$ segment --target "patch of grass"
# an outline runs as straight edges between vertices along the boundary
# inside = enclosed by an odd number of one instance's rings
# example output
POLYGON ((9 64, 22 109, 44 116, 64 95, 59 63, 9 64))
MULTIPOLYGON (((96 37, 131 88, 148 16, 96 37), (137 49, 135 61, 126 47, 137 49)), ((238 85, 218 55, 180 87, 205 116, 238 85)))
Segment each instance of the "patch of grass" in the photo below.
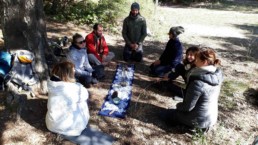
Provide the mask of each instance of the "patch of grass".
POLYGON ((220 103, 219 101, 220 105, 221 104, 223 108, 228 109, 235 109, 235 108, 237 105, 235 99, 236 101, 236 95, 234 95, 240 93, 242 94, 248 87, 249 86, 245 83, 239 81, 235 81, 229 80, 231 81, 225 81, 222 86, 221 93, 220 103))
POLYGON ((194 130, 196 131, 193 135, 192 140, 193 138, 193 144, 202 145, 208 145, 209 144, 207 138, 207 137, 203 131, 201 129, 197 128, 194 130))

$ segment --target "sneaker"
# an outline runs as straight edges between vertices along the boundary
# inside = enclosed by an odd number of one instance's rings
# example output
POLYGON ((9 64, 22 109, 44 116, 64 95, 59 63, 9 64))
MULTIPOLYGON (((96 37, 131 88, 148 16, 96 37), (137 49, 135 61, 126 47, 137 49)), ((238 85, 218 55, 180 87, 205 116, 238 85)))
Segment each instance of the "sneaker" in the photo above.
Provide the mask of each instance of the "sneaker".
POLYGON ((173 99, 176 101, 181 101, 182 102, 183 101, 183 97, 178 96, 174 96, 173 99))
POLYGON ((91 80, 92 84, 97 84, 98 82, 99 81, 95 78, 92 78, 92 82, 91 80))

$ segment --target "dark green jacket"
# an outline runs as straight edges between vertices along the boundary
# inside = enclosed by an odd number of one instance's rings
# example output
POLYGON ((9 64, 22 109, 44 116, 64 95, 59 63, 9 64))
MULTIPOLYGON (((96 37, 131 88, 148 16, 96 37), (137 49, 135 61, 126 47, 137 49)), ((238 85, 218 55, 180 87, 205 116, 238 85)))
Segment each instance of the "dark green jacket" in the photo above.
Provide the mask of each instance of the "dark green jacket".
POLYGON ((142 44, 142 43, 147 35, 146 21, 144 17, 142 17, 139 13, 139 15, 135 17, 135 18, 130 15, 124 19, 123 26, 122 35, 127 45, 131 45, 129 44, 134 43, 142 44))

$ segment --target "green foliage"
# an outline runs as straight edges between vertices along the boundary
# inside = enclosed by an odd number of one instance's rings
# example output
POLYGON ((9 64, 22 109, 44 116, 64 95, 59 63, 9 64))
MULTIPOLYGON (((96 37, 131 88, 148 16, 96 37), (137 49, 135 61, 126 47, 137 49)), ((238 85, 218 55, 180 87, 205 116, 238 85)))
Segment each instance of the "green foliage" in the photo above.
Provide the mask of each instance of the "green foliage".
POLYGON ((192 138, 194 142, 193 144, 195 144, 208 145, 208 141, 206 136, 203 130, 199 128, 195 128, 195 132, 193 134, 192 138))
MULTIPOLYGON (((60 8, 56 8, 58 9, 56 14, 51 17, 55 20, 62 21, 72 21, 76 23, 77 24, 88 24, 101 23, 106 27, 112 26, 116 24, 116 20, 120 15, 123 7, 125 3, 125 0, 111 0, 113 1, 107 0, 99 0, 98 2, 94 2, 89 0, 83 0, 79 2, 71 2, 67 5, 65 7, 61 7, 62 0, 61 2, 60 0, 60 8)), ((47 15, 50 15, 52 11, 51 10, 51 4, 47 3, 45 3, 45 11, 47 15)))
POLYGON ((235 103, 238 103, 234 100, 236 100, 236 95, 234 94, 241 93, 241 95, 244 91, 245 90, 248 88, 247 84, 243 83, 244 82, 234 81, 225 81, 222 86, 221 94, 220 103, 224 109, 232 109, 236 108, 237 104, 235 103))

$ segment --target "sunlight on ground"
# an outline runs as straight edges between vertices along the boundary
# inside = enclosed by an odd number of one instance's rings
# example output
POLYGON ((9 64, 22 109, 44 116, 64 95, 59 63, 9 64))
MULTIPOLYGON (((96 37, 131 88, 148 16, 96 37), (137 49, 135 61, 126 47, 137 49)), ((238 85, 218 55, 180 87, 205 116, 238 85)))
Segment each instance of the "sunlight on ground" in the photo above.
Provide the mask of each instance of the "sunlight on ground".
POLYGON ((219 37, 240 38, 248 38, 244 35, 249 32, 230 26, 222 26, 212 25, 206 26, 208 25, 194 24, 182 24, 182 25, 185 29, 186 35, 195 35, 207 37, 219 37))
MULTIPOLYGON (((255 75, 257 71, 257 62, 249 62, 244 58, 246 53, 246 46, 239 44, 241 41, 250 39, 254 34, 249 30, 257 29, 258 19, 258 15, 254 14, 231 11, 211 10, 199 8, 191 8, 159 7, 159 13, 153 18, 146 18, 149 28, 154 35, 153 37, 147 37, 145 43, 145 54, 144 63, 150 64, 164 48, 168 38, 167 34, 171 26, 177 26, 182 25, 185 29, 185 33, 179 36, 185 47, 194 44, 205 44, 217 50, 222 60, 223 69, 225 76, 225 80, 233 80, 233 84, 237 80, 254 87, 257 83, 255 75), (155 48, 148 50, 149 46, 153 41, 159 41, 151 46, 155 48), (150 52, 150 50, 155 50, 155 52, 150 52), (156 48, 161 51, 156 51, 156 48)), ((155 80, 146 75, 145 67, 139 68, 135 74, 135 79, 140 82, 134 84, 131 110, 125 120, 120 120, 112 118, 105 118, 96 115, 105 98, 110 86, 111 79, 101 85, 97 85, 88 89, 91 95, 90 99, 93 111, 91 121, 95 121, 96 125, 114 136, 119 138, 118 143, 123 143, 122 140, 133 140, 148 144, 189 144, 193 143, 192 138, 184 134, 168 133, 166 129, 160 128, 160 122, 153 112, 158 108, 173 108, 177 102, 172 99, 170 94, 165 94, 165 92, 160 92, 149 87, 155 80)), ((231 94, 235 95, 231 102, 236 104, 238 110, 231 110, 228 115, 224 110, 220 112, 218 124, 216 125, 217 129, 212 132, 214 134, 207 137, 210 144, 245 144, 250 143, 254 135, 256 126, 254 121, 258 121, 251 117, 257 113, 253 106, 247 103, 240 92, 237 91, 233 92, 231 88, 231 94)), ((23 142, 33 144, 39 144, 49 139, 44 131, 37 129, 31 124, 24 122, 17 125, 11 122, 7 122, 6 130, 1 137, 8 142, 5 144, 22 144, 23 142), (23 132, 19 131, 26 127, 26 131, 23 132)), ((47 22, 48 38, 68 36, 71 40, 73 33, 80 33, 84 37, 93 30, 91 27, 79 26, 69 23, 61 24, 63 23, 47 22)), ((113 46, 113 50, 119 49, 124 43, 121 33, 117 35, 108 34, 108 32, 103 32, 109 46, 113 46)), ((111 76, 114 72, 114 68, 108 70, 111 76)), ((120 32, 121 25, 118 28, 120 32)), ((2 34, 0 30, 0 38, 2 34)))
POLYGON ((6 143, 5 141, 3 144, 17 144, 22 145, 28 143, 36 145, 37 144, 41 144, 41 143, 46 141, 47 140, 45 136, 44 135, 43 136, 41 131, 39 131, 35 128, 23 121, 22 121, 18 123, 19 124, 12 122, 6 122, 6 131, 2 133, 2 138, 5 138, 6 143), (26 126, 26 130, 24 130, 24 126, 26 126), (23 130, 25 131, 20 131, 23 130))

